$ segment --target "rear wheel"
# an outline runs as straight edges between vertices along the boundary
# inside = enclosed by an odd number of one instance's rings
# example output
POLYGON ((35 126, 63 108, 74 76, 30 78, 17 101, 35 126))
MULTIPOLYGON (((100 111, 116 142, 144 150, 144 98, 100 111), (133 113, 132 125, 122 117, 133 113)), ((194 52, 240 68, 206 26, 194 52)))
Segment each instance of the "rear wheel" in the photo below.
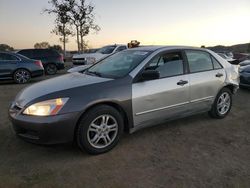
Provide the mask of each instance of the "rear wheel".
POLYGON ((106 105, 102 105, 93 108, 87 112, 84 116, 80 121, 76 134, 76 137, 78 145, 82 150, 86 151, 91 154, 99 154, 104 153, 110 150, 115 147, 119 140, 123 132, 123 127, 124 127, 122 115, 114 108, 110 106, 106 105))
POLYGON ((212 107, 212 108, 209 113, 212 117, 220 119, 224 118, 230 112, 232 105, 232 94, 229 88, 223 88, 218 94, 216 98, 212 107))
POLYGON ((31 75, 29 71, 24 69, 19 69, 15 71, 13 75, 13 78, 15 82, 19 84, 23 84, 29 82, 31 78, 31 75))
POLYGON ((53 75, 57 73, 57 68, 55 64, 51 64, 51 63, 47 65, 46 65, 45 69, 45 73, 48 75, 53 75))

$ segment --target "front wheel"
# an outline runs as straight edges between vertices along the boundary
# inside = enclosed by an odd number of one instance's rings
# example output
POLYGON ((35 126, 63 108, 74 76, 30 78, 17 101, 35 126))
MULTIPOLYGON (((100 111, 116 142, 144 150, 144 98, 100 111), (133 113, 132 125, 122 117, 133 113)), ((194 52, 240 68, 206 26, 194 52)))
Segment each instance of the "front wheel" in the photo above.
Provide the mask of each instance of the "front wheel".
POLYGON ((216 97, 213 105, 212 108, 209 113, 212 117, 220 119, 224 118, 230 112, 232 105, 232 95, 231 91, 227 88, 223 88, 218 94, 216 97))
POLYGON ((114 108, 110 106, 106 105, 102 105, 93 108, 87 112, 84 116, 80 121, 76 134, 77 143, 81 150, 86 151, 91 154, 99 154, 104 153, 110 150, 115 147, 119 140, 123 132, 124 122, 123 124, 123 119, 120 113, 114 108))

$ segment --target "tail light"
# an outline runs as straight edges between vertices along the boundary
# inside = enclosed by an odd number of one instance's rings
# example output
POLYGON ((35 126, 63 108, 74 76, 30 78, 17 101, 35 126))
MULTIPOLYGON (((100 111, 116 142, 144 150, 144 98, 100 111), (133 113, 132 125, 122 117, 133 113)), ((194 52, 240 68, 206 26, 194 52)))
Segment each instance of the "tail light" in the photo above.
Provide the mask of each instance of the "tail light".
POLYGON ((61 53, 58 59, 59 62, 64 62, 64 58, 62 54, 61 53))
POLYGON ((43 68, 42 62, 40 61, 35 61, 34 63, 38 66, 42 68, 43 68))

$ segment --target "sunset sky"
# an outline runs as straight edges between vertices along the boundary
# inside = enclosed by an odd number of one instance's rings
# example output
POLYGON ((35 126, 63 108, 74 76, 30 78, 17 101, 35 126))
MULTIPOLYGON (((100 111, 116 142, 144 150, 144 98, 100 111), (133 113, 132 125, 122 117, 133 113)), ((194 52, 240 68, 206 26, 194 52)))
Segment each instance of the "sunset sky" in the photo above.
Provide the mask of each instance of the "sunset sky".
MULTIPOLYGON (((101 27, 101 31, 97 34, 92 34, 85 38, 91 47, 99 47, 108 44, 121 43, 127 43, 131 40, 135 39, 139 40, 142 44, 165 45, 180 45, 199 46, 204 45, 208 46, 221 44, 224 45, 230 45, 250 42, 250 0, 154 0, 92 0, 91 2, 95 5, 96 19, 96 23, 101 27)), ((48 0, 0 0, 0 43, 8 44, 16 49, 27 48, 32 48, 35 42, 47 41, 51 44, 60 44, 58 37, 50 32, 53 28, 54 17, 46 14, 41 14, 43 9, 49 7, 48 0)), ((76 50, 76 39, 73 37, 67 45, 68 50, 76 50)))

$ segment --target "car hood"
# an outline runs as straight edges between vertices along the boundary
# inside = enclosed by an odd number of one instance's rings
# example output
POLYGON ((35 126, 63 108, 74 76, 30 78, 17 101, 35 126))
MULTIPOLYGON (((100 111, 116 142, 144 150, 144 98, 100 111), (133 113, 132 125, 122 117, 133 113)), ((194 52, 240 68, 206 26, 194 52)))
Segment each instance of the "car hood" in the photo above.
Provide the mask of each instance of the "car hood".
POLYGON ((16 105, 20 107, 23 107, 33 100, 48 94, 73 88, 89 85, 108 81, 113 80, 109 78, 103 78, 84 74, 76 72, 74 73, 68 74, 54 78, 39 82, 23 89, 17 96, 15 100, 16 105))
POLYGON ((77 54, 73 56, 73 59, 78 58, 94 58, 99 59, 105 56, 107 56, 107 54, 97 53, 87 53, 85 54, 77 54))
POLYGON ((91 66, 93 65, 83 65, 81 66, 77 66, 72 68, 67 71, 69 73, 78 72, 83 71, 90 67, 91 66))

